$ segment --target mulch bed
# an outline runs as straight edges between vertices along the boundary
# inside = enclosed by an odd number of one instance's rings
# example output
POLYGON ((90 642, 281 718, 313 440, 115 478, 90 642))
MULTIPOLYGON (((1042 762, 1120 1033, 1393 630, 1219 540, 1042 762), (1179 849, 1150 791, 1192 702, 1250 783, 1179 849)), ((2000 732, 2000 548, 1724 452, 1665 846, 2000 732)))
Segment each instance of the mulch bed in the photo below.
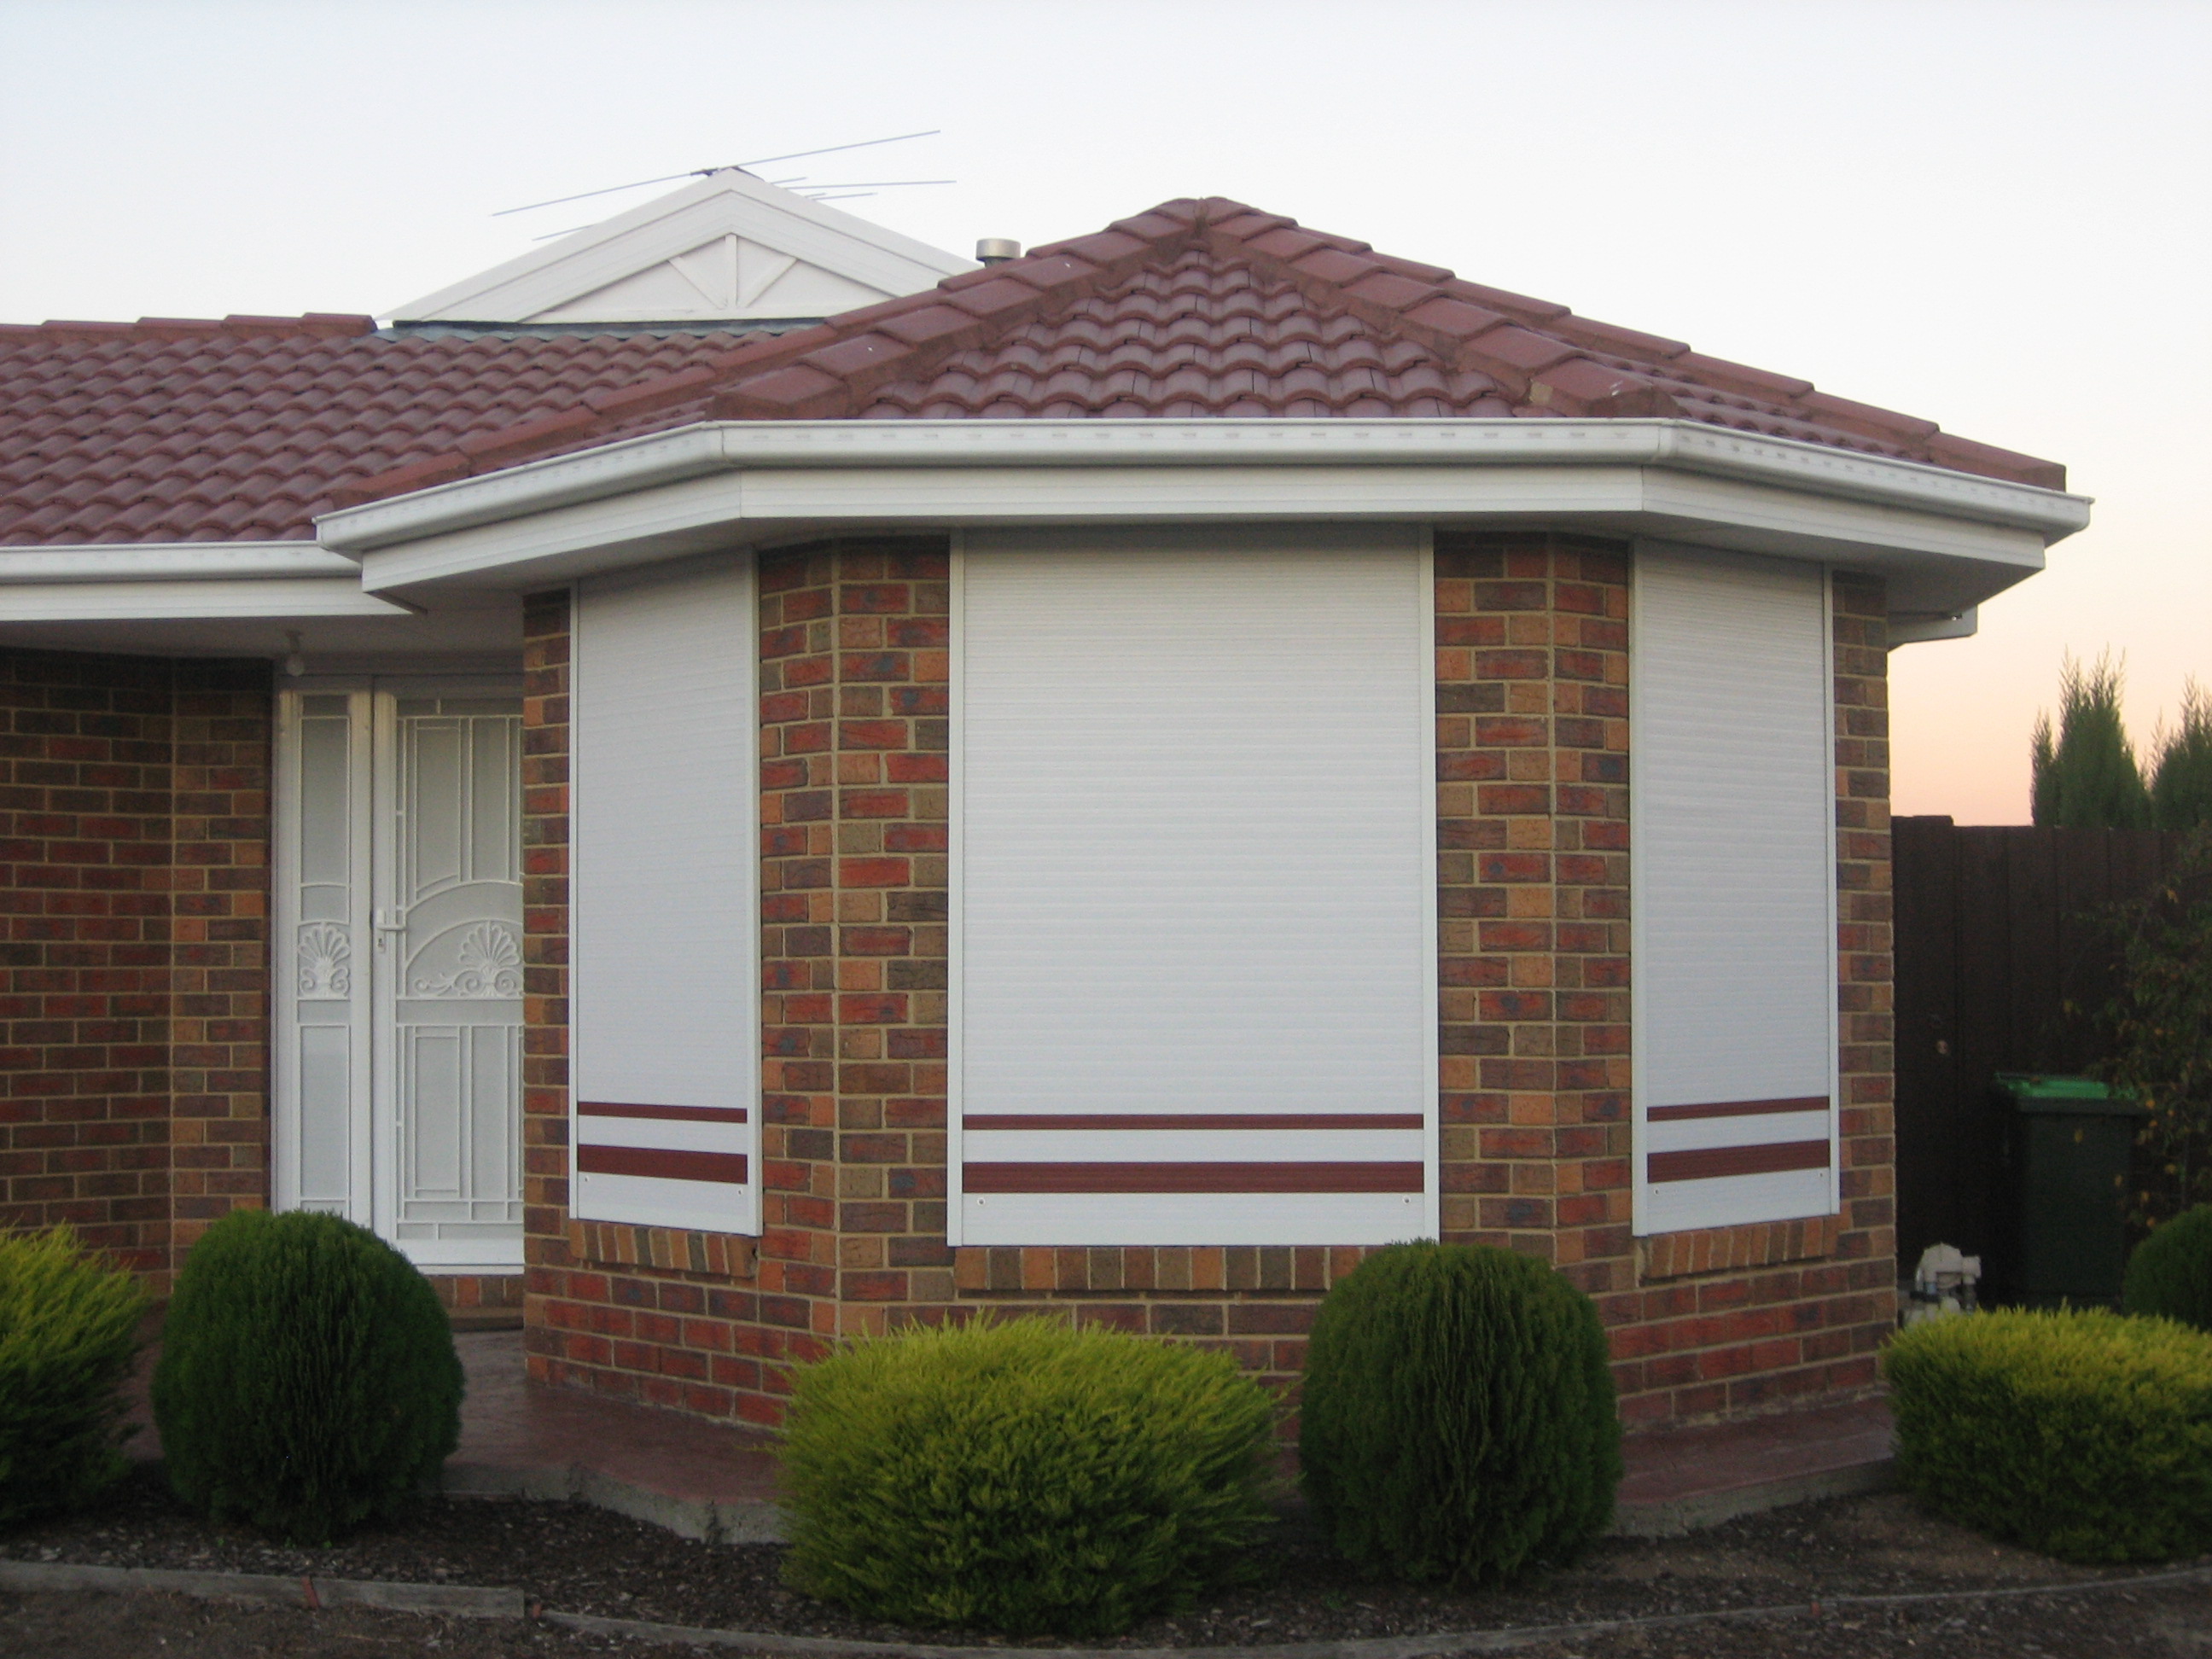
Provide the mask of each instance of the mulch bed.
MULTIPOLYGON (((1464 1595, 1360 1582, 1307 1531, 1291 1523, 1266 1552, 1267 1576, 1253 1586, 1219 1595, 1183 1616, 1152 1620, 1111 1645, 1139 1647, 1239 1645, 1596 1621, 1655 1614, 1832 1601, 1838 1596, 1990 1588, 2130 1576, 2069 1566, 1924 1516, 1901 1494, 1884 1493, 1805 1504, 1740 1519, 1680 1540, 1604 1540, 1583 1561, 1509 1589, 1464 1595)), ((982 1644, 1004 1639, 963 1632, 907 1631, 861 1620, 781 1587, 780 1547, 701 1543, 584 1504, 469 1498, 427 1501, 400 1526, 363 1533, 328 1551, 279 1547, 242 1528, 214 1526, 178 1507, 154 1469, 141 1468, 104 1505, 83 1514, 0 1530, 0 1555, 22 1559, 514 1587, 550 1608, 683 1625, 872 1640, 982 1644)), ((2128 1654, 2183 1650, 2110 1644, 2144 1640, 2142 1618, 2212 1625, 2212 1587, 2200 1584, 2064 1597, 1838 1611, 1832 1620, 1792 1621, 1788 1636, 1758 1623, 1649 1629, 1553 1645, 1558 1654, 1900 1654, 1928 1643, 1947 1654, 2128 1654)))

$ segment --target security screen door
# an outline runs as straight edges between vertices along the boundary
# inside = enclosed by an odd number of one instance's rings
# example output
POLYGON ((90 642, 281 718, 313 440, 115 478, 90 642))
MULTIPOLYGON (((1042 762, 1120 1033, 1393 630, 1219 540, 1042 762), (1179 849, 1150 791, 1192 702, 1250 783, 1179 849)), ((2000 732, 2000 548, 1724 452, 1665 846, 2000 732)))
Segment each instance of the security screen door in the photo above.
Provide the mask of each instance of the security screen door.
POLYGON ((280 710, 277 822, 276 1202, 343 1214, 373 1227, 426 1269, 510 1269, 521 1264, 520 1073, 522 1018, 520 753, 521 701, 510 684, 386 681, 339 690, 286 690, 280 710))

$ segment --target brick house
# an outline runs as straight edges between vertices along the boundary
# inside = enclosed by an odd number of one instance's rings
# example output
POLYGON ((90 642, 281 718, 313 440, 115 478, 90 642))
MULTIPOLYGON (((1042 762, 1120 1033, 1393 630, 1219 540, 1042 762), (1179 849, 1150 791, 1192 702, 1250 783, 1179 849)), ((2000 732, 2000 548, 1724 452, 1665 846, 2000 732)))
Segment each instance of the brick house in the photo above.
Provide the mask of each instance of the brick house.
POLYGON ((1219 200, 1172 202, 1096 234, 975 269, 725 175, 400 314, 0 330, 1 884, 6 894, 0 1222, 70 1219, 156 1273, 233 1204, 323 1206, 375 1225, 465 1302, 520 1300, 536 1376, 703 1414, 774 1423, 789 1365, 847 1334, 983 1308, 1033 1308, 1230 1345, 1255 1373, 1289 1380, 1316 1298, 1370 1246, 1413 1236, 1499 1243, 1553 1260, 1601 1304, 1632 1422, 1741 1413, 1867 1389, 1893 1305, 1885 651, 1956 634, 2087 518, 2058 468, 1219 200), (819 321, 777 311, 840 282, 890 296, 819 321))

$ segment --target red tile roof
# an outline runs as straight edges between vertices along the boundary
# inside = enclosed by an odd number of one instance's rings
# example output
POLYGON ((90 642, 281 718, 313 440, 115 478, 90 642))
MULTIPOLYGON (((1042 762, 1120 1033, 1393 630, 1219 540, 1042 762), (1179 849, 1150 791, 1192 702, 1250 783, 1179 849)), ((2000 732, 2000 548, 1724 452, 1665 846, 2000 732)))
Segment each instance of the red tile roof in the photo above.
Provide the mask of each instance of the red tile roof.
POLYGON ((1831 397, 1799 380, 1704 356, 1677 342, 1573 316, 1567 307, 1455 279, 1447 270, 1375 253, 1367 243, 1310 231, 1233 201, 1172 201, 1093 235, 1040 247, 1023 258, 950 277, 931 290, 844 314, 815 328, 744 343, 654 384, 641 384, 359 487, 347 499, 367 500, 704 420, 863 418, 1316 416, 1673 417, 2063 489, 2063 466, 1943 434, 1934 422, 1831 397))
POLYGON ((0 545, 313 538, 313 516, 332 507, 335 490, 573 404, 578 398, 644 379, 658 379, 699 356, 701 337, 635 335, 550 337, 379 336, 367 317, 311 317, 0 325, 0 545))
POLYGON ((708 419, 1281 416, 1674 417, 2063 489, 2062 466, 1945 435, 1931 422, 1828 397, 1802 381, 1698 355, 1680 343, 1576 317, 1565 307, 1484 287, 1238 204, 1175 201, 1107 229, 782 337, 604 335, 553 337, 380 336, 353 317, 0 328, 0 544, 308 538, 317 512, 708 419))

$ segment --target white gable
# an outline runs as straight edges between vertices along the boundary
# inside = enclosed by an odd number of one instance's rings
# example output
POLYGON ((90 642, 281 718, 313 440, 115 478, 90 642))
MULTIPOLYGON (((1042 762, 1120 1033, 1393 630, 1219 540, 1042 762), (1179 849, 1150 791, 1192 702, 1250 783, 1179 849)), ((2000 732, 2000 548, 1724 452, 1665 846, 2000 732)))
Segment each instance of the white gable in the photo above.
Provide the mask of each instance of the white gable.
POLYGON ((927 289, 945 276, 975 268, 971 263, 730 168, 394 310, 394 320, 534 323, 708 321, 821 317, 927 289))

